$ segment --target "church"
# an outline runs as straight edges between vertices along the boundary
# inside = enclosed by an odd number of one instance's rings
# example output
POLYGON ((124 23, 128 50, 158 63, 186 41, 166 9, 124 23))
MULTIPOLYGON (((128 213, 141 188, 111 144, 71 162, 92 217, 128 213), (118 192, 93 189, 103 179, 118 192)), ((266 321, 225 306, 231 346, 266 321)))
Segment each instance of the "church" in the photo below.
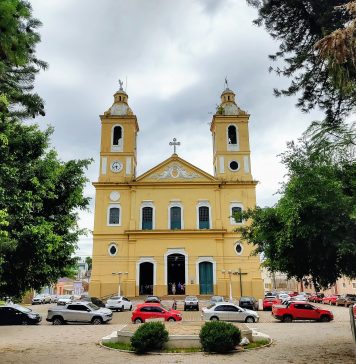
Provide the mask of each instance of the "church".
POLYGON ((93 183, 96 190, 93 241, 93 265, 90 286, 90 296, 105 297, 119 293, 131 297, 150 294, 161 296, 176 295, 220 295, 228 297, 252 296, 262 299, 264 289, 261 274, 259 256, 250 256, 253 247, 243 242, 236 229, 246 222, 232 217, 234 213, 254 207, 256 202, 255 190, 257 182, 253 180, 251 169, 248 122, 250 116, 236 104, 235 93, 226 86, 221 95, 221 102, 211 120, 210 127, 213 143, 212 157, 214 176, 178 156, 176 148, 180 143, 175 139, 170 143, 174 152, 170 157, 141 175, 136 176, 137 156, 136 140, 139 129, 139 124, 136 116, 129 106, 127 93, 121 88, 115 93, 113 105, 101 116, 101 128, 100 171, 98 181, 93 183))

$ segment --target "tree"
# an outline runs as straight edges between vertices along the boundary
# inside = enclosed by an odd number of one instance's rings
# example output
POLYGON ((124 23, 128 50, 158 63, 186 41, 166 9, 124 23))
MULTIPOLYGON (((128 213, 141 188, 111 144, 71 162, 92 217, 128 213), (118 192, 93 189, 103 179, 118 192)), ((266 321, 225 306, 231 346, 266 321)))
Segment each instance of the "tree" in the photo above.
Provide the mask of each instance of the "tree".
MULTIPOLYGON (((0 3, 0 94, 6 95, 7 99, 9 103, 8 108, 2 109, 2 118, 5 116, 14 116, 22 118, 34 117, 38 115, 44 115, 44 103, 40 96, 33 92, 35 76, 41 70, 47 68, 47 64, 39 59, 35 56, 35 47, 40 40, 40 36, 35 30, 41 25, 40 21, 32 17, 32 9, 29 2, 21 0, 2 0, 0 3)), ((0 111, 2 105, 0 101, 0 111)))
POLYGON ((330 124, 339 124, 356 105, 356 67, 355 57, 356 53, 355 28, 354 18, 356 13, 354 6, 350 0, 263 0, 246 0, 258 9, 259 16, 255 23, 259 25, 264 24, 271 36, 280 42, 279 51, 269 56, 272 61, 284 60, 284 64, 275 68, 269 68, 278 74, 292 79, 290 86, 285 90, 274 90, 276 96, 299 94, 297 106, 306 112, 317 106, 324 110, 326 115, 326 122, 330 124), (342 6, 350 2, 349 7, 342 6))
POLYGON ((85 262, 86 262, 88 266, 88 270, 91 270, 92 268, 92 257, 89 257, 89 256, 85 258, 85 262))
POLYGON ((0 143, 0 211, 6 211, 6 215, 2 215, 5 222, 1 228, 7 238, 1 237, 0 244, 0 295, 19 296, 29 288, 39 289, 44 285, 54 282, 68 272, 68 267, 76 265, 76 258, 72 257, 75 251, 78 238, 83 232, 77 225, 78 211, 87 207, 89 202, 88 198, 83 197, 83 190, 87 180, 84 175, 84 170, 91 161, 83 160, 63 162, 59 160, 54 150, 49 149, 49 140, 52 130, 40 131, 37 125, 26 126, 14 119, 9 122, 0 123, 0 133, 6 136, 8 144, 0 143))
MULTIPOLYGON (((243 239, 252 244, 256 245, 255 253, 263 253, 266 259, 264 263, 270 271, 280 271, 286 273, 289 278, 294 277, 300 280, 304 277, 311 277, 315 286, 319 284, 324 287, 333 284, 342 275, 356 277, 356 203, 356 165, 353 153, 341 155, 336 158, 336 151, 312 144, 309 137, 314 133, 311 127, 304 135, 298 144, 289 143, 287 152, 282 155, 282 160, 288 171, 288 180, 283 186, 281 190, 282 197, 274 207, 253 209, 243 214, 244 219, 251 219, 251 224, 240 229, 243 239)), ((339 140, 346 140, 352 131, 347 129, 345 139, 341 134, 339 140)), ((342 147, 340 154, 346 149, 342 147)))

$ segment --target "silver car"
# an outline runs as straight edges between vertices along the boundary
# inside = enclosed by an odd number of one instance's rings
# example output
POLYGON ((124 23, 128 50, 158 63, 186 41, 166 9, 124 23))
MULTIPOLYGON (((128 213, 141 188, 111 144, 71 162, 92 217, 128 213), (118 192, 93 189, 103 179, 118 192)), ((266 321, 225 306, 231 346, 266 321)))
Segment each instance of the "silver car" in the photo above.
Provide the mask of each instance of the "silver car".
POLYGON ((237 321, 250 323, 259 322, 259 316, 257 312, 250 310, 242 308, 232 303, 225 302, 221 302, 202 309, 202 319, 206 321, 237 321))
POLYGON ((129 310, 131 311, 133 306, 131 301, 127 298, 123 296, 115 296, 108 299, 105 305, 105 307, 112 310, 113 311, 120 311, 129 310))

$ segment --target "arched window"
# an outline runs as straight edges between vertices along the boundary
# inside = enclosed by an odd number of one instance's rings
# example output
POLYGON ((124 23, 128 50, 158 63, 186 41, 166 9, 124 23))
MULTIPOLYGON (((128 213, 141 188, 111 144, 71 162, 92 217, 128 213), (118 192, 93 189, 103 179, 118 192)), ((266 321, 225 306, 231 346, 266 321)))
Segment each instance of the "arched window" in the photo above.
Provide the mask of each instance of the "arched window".
POLYGON ((143 207, 142 210, 142 230, 152 230, 153 228, 153 208, 151 207, 143 207))
POLYGON ((210 227, 209 206, 200 206, 198 210, 199 218, 199 229, 209 229, 210 227))
POLYGON ((181 229, 181 208, 177 206, 174 206, 170 208, 170 229, 174 230, 175 229, 181 229))
POLYGON ((114 204, 116 205, 110 205, 108 209, 108 213, 107 222, 108 225, 121 225, 121 209, 119 204, 114 204))
POLYGON ((237 143, 237 136, 236 127, 234 125, 230 125, 228 128, 228 143, 231 144, 236 145, 237 143))
POLYGON ((232 225, 241 224, 243 223, 242 217, 241 216, 237 216, 243 211, 243 207, 241 203, 235 202, 234 202, 230 204, 230 222, 232 225), (235 215, 236 214, 238 215, 235 215))
POLYGON ((115 126, 113 130, 113 136, 112 145, 115 146, 119 146, 121 144, 122 138, 122 130, 121 126, 115 126))

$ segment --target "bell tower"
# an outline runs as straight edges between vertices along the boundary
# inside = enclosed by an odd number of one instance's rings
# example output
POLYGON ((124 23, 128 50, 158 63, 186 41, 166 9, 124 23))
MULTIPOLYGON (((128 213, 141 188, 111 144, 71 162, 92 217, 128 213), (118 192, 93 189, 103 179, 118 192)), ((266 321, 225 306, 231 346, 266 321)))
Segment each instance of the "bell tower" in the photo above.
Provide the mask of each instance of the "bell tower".
POLYGON ((249 133, 248 128, 249 115, 238 107, 235 100, 235 93, 229 89, 226 81, 226 87, 221 96, 221 101, 212 120, 210 129, 212 133, 213 141, 213 153, 214 175, 217 178, 226 181, 252 181, 250 161, 249 133))
POLYGON ((136 178, 136 167, 137 163, 136 152, 136 148, 137 134, 139 130, 137 119, 128 104, 128 96, 122 87, 123 82, 119 80, 120 86, 119 90, 114 95, 114 104, 102 115, 100 115, 101 123, 100 171, 99 178, 99 182, 129 182, 136 178))

